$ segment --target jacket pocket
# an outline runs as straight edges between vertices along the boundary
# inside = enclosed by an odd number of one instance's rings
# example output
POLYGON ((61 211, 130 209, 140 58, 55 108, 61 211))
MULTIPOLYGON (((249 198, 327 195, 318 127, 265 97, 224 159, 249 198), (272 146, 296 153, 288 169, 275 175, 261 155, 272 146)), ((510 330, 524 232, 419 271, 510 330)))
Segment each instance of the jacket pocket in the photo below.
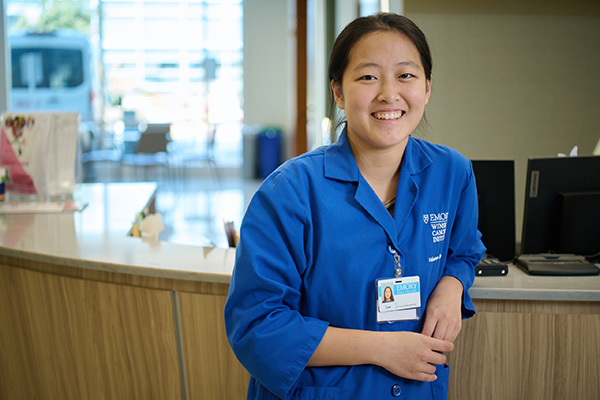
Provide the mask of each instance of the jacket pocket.
POLYGON ((333 387, 299 387, 294 389, 290 399, 295 400, 345 400, 343 388, 333 387))
POLYGON ((437 378, 432 384, 433 400, 446 400, 448 395, 449 373, 450 367, 446 364, 438 367, 436 372, 437 378))

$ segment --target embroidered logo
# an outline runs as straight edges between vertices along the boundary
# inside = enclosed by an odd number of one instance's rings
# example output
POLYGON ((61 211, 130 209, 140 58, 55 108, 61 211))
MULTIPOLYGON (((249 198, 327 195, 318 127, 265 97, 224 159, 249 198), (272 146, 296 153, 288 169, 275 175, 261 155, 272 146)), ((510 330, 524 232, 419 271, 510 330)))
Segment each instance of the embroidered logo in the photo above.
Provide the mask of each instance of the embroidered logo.
POLYGON ((442 256, 441 254, 436 255, 438 256, 433 256, 428 258, 429 263, 430 262, 434 262, 439 260, 443 257, 442 256))
POLYGON ((443 242, 445 239, 446 230, 448 221, 449 212, 444 212, 438 213, 423 214, 423 220, 425 224, 430 226, 432 230, 432 239, 433 243, 443 242))

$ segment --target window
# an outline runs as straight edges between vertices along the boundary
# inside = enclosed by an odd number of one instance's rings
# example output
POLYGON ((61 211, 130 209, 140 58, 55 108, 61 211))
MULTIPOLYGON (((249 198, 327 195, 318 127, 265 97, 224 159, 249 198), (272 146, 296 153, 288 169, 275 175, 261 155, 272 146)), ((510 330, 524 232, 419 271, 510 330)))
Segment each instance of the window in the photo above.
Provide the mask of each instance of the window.
MULTIPOLYGON (((148 0, 66 0, 59 2, 42 2, 27 0, 8 0, 7 13, 9 35, 22 35, 46 21, 52 21, 47 15, 65 15, 65 9, 58 10, 42 9, 44 4, 49 7, 64 7, 66 2, 83 10, 66 19, 68 25, 57 27, 77 30, 83 16, 90 53, 81 55, 76 49, 60 48, 16 48, 12 50, 13 91, 30 87, 56 90, 78 86, 85 80, 89 87, 86 101, 96 120, 102 127, 100 148, 109 146, 126 114, 143 123, 169 123, 190 129, 176 129, 176 134, 201 140, 209 128, 217 125, 216 147, 221 146, 229 152, 228 159, 237 158, 236 164, 241 165, 243 65, 242 0, 188 0, 170 1, 148 0), (88 71, 92 75, 90 79, 85 76, 88 71)), ((42 101, 27 101, 24 90, 17 98, 22 107, 43 107, 42 101)))
POLYGON ((38 88, 54 88, 77 87, 83 83, 83 57, 82 52, 78 50, 58 49, 24 48, 13 48, 11 52, 12 74, 12 84, 13 88, 27 88, 30 86, 38 88))

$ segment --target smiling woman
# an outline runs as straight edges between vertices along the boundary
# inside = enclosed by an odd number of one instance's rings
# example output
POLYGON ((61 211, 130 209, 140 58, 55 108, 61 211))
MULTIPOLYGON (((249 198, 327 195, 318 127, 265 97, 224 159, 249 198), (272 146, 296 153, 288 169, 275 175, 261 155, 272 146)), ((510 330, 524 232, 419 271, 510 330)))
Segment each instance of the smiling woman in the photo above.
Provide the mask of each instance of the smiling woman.
POLYGON ((421 120, 431 92, 431 59, 425 36, 411 20, 395 14, 383 13, 351 21, 336 40, 331 53, 329 75, 336 106, 345 113, 346 123, 338 141, 286 162, 265 180, 250 203, 242 224, 225 314, 228 339, 239 360, 252 375, 247 398, 273 399, 278 398, 385 398, 389 396, 421 399, 446 398, 449 372, 444 353, 452 351, 463 319, 475 314, 468 290, 474 279, 474 267, 485 253, 477 227, 477 196, 471 163, 452 149, 410 137, 421 120), (419 290, 394 297, 394 306, 378 304, 376 291, 399 281, 419 290))

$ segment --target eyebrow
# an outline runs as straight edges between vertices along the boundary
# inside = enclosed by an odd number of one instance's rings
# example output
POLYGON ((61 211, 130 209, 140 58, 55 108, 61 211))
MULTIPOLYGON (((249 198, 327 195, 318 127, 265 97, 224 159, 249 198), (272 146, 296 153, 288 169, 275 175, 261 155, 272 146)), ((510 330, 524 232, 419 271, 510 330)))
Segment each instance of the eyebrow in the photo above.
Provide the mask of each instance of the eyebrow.
MULTIPOLYGON (((372 62, 365 62, 356 66, 354 69, 355 70, 372 67, 379 67, 380 65, 376 63, 372 62)), ((408 66, 413 67, 418 69, 419 68, 418 64, 412 61, 403 61, 398 63, 397 62, 396 66, 408 66)))

